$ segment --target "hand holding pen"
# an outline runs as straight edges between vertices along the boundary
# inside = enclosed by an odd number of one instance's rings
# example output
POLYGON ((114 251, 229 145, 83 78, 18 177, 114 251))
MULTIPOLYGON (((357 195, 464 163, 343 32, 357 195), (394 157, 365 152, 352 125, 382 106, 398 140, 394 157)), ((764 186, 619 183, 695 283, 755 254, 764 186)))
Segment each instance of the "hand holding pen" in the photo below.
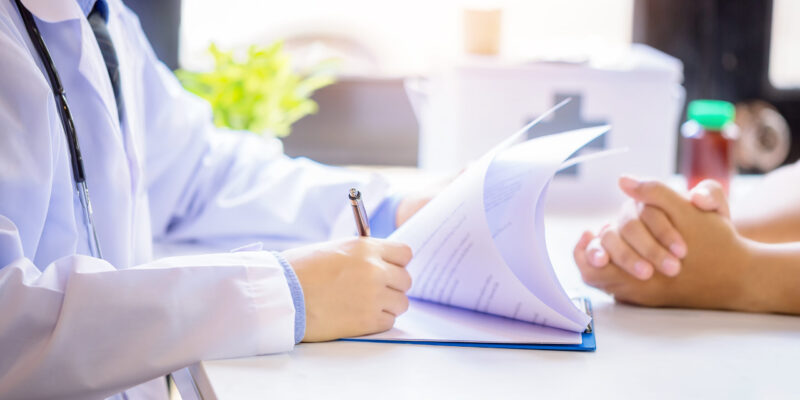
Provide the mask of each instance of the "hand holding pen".
POLYGON ((349 196, 360 237, 349 238, 290 249, 281 253, 295 272, 303 292, 305 312, 305 334, 302 340, 308 342, 323 341, 374 333, 390 329, 393 325, 396 317, 407 310, 409 302, 405 292, 411 288, 411 277, 405 267, 412 258, 411 250, 407 245, 382 239, 369 238, 369 223, 359 190, 351 189, 349 196))

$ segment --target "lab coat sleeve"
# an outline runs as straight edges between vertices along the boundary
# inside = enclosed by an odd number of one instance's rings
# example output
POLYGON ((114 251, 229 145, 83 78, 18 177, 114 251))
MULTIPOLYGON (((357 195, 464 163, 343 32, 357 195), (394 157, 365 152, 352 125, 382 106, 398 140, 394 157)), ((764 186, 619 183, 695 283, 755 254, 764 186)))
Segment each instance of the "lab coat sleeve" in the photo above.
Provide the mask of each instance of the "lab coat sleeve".
POLYGON ((0 392, 3 398, 102 398, 204 359, 227 358, 288 351, 294 343, 294 309, 283 269, 272 254, 260 251, 168 258, 121 271, 101 260, 84 256, 70 256, 58 260, 41 271, 21 254, 18 231, 10 220, 0 217, 0 287, 0 392))
MULTIPOLYGON (((176 257, 122 270, 96 258, 72 255, 38 266, 35 261, 43 228, 55 203, 52 190, 55 176, 64 184, 72 184, 64 168, 68 156, 50 89, 13 24, 0 17, 0 120, 0 294, 0 399, 37 398, 84 399, 102 398, 200 360, 290 351, 294 343, 295 312, 285 272, 273 254, 257 251, 197 257, 176 257)), ((75 231, 64 231, 60 240, 75 240, 75 231)))
POLYGON ((152 225, 155 237, 160 240, 222 242, 229 246, 259 239, 267 248, 279 249, 354 233, 355 228, 346 195, 350 187, 357 187, 364 192, 368 211, 375 209, 384 197, 386 185, 374 175, 322 165, 303 158, 291 159, 285 156, 278 139, 265 139, 248 132, 225 131, 214 127, 209 103, 184 90, 174 76, 154 55, 144 36, 140 34, 140 47, 146 55, 142 82, 145 89, 146 161, 152 225))

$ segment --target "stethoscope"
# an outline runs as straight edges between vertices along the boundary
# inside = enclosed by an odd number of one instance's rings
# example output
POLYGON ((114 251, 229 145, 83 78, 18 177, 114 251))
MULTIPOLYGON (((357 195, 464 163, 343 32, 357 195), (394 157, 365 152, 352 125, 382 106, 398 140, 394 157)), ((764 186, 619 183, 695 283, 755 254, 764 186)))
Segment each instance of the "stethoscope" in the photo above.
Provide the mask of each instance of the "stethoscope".
POLYGON ((85 176, 85 171, 78 140, 72 116, 68 106, 64 88, 61 82, 53 61, 30 11, 21 4, 20 0, 15 0, 29 36, 44 66, 53 91, 61 122, 65 133, 71 160, 72 172, 75 183, 75 188, 83 210, 84 222, 86 226, 90 253, 93 257, 102 258, 100 246, 93 219, 93 211, 85 176))

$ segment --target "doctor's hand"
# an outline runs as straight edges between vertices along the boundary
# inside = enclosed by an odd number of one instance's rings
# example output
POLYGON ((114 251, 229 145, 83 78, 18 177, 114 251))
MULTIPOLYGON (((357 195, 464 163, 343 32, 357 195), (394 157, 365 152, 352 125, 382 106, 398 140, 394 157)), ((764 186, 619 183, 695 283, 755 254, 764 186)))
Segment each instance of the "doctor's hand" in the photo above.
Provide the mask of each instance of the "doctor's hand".
MULTIPOLYGON (((680 273, 675 274, 655 273, 645 279, 621 264, 630 265, 631 259, 612 257, 608 265, 599 268, 589 263, 587 248, 595 238, 591 232, 585 232, 576 246, 573 254, 584 281, 611 294, 619 301, 648 306, 669 306, 699 308, 752 310, 754 294, 747 288, 757 273, 751 262, 753 258, 753 249, 749 241, 739 235, 725 212, 701 210, 687 198, 657 181, 641 181, 625 178, 620 181, 620 185, 629 196, 660 211, 680 236, 685 244, 686 251, 682 258, 680 273)), ((632 256, 644 259, 649 256, 637 253, 632 256)))
POLYGON ((396 317, 406 311, 409 303, 405 293, 411 288, 411 278, 405 267, 410 262, 412 255, 410 248, 403 244, 380 239, 359 237, 345 240, 315 244, 285 251, 282 254, 294 269, 304 293, 306 313, 306 332, 303 342, 317 342, 381 332, 391 328, 396 317))
POLYGON ((405 196, 398 206, 395 219, 395 226, 398 227, 402 225, 428 203, 432 200, 436 193, 430 192, 424 192, 405 196))
MULTIPOLYGON (((623 176, 620 180, 620 187, 631 199, 624 207, 620 216, 616 222, 604 226, 586 247, 586 258, 591 266, 601 268, 612 262, 636 278, 645 280, 657 273, 675 277, 681 270, 681 261, 686 255, 688 250, 684 239, 664 211, 646 201, 648 192, 636 189, 637 180, 623 176)), ((714 180, 704 180, 688 192, 688 200, 699 210, 712 211, 726 218, 730 218, 727 200, 721 185, 714 180)))
POLYGON ((407 193, 399 204, 396 212, 395 221, 395 226, 400 227, 448 186, 457 176, 449 176, 440 178, 411 192, 407 193))

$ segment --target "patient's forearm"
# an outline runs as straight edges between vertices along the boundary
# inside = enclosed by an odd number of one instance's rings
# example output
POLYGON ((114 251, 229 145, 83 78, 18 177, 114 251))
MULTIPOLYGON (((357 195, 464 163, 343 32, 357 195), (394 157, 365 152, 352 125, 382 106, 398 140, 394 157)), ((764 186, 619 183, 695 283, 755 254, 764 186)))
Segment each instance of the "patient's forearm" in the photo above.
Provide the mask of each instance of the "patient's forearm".
POLYGON ((800 164, 795 164, 779 169, 765 176, 763 180, 752 190, 750 195, 742 201, 734 204, 733 216, 734 224, 741 235, 750 239, 767 243, 779 243, 800 241, 800 164))
POLYGON ((745 292, 750 299, 751 311, 782 313, 800 315, 800 242, 775 244, 767 244, 755 242, 750 242, 752 256, 749 276, 744 280, 745 292))
POLYGON ((750 218, 746 219, 738 218, 734 220, 737 231, 743 236, 749 239, 766 243, 782 243, 800 241, 800 215, 775 215, 770 217, 765 216, 758 218, 750 218))

